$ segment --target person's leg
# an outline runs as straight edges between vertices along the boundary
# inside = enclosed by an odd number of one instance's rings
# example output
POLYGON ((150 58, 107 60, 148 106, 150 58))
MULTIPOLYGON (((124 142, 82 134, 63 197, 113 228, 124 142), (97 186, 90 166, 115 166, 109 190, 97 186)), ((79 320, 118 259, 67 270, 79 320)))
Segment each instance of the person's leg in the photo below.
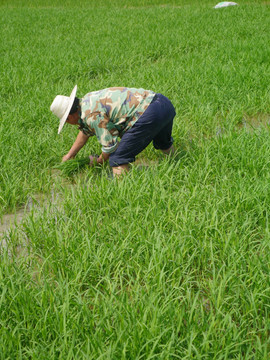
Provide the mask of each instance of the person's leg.
POLYGON ((173 121, 173 117, 170 122, 157 134, 153 140, 153 144, 155 148, 160 150, 166 155, 170 155, 174 153, 173 139, 171 135, 172 131, 173 121))
POLYGON ((133 127, 126 132, 123 136, 116 151, 110 155, 109 163, 112 168, 114 176, 118 176, 125 173, 129 170, 129 164, 135 161, 135 157, 148 146, 148 145, 152 140, 152 134, 148 126, 142 123, 138 123, 139 119, 133 126, 133 127))
POLYGON ((173 145, 171 145, 171 147, 165 150, 160 150, 166 155, 173 155, 175 150, 173 145))
MULTIPOLYGON (((151 103, 143 114, 134 125, 134 126, 124 134, 115 152, 111 154, 109 161, 110 165, 113 169, 113 172, 117 175, 128 170, 128 164, 134 162, 136 156, 148 146, 148 145, 161 131, 165 127, 170 123, 175 115, 175 111, 173 106, 167 98, 160 94, 158 94, 156 100, 151 103), (166 101, 163 101, 165 97, 166 101)), ((161 145, 159 140, 156 146, 163 145, 165 150, 172 146, 172 140, 170 139, 171 142, 165 142, 161 145)))
POLYGON ((173 153, 174 151, 172 134, 173 120, 175 116, 176 115, 175 110, 169 99, 168 100, 165 96, 161 95, 160 98, 160 102, 161 102, 163 106, 165 106, 167 110, 166 115, 166 121, 165 125, 156 135, 153 139, 153 146, 157 149, 161 150, 164 154, 169 155, 173 153))
POLYGON ((121 165, 112 167, 114 177, 119 176, 123 174, 128 172, 129 170, 129 164, 123 164, 121 165))
POLYGON ((110 155, 109 162, 111 167, 117 168, 123 165, 125 170, 128 168, 127 164, 134 162, 137 155, 146 148, 153 138, 160 130, 160 126, 157 126, 156 121, 158 117, 158 109, 156 106, 156 101, 153 101, 146 110, 140 117, 134 125, 123 135, 118 147, 115 152, 110 155))

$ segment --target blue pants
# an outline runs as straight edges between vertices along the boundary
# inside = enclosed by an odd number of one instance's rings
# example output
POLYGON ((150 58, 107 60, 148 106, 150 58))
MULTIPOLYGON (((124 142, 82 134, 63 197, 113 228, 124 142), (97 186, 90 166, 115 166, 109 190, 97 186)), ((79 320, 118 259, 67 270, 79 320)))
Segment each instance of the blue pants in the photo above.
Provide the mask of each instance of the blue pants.
POLYGON ((139 118, 133 126, 123 136, 116 151, 111 154, 109 160, 110 166, 113 167, 134 162, 137 155, 146 148, 151 141, 156 149, 165 150, 170 148, 173 143, 173 139, 171 135, 172 132, 173 120, 176 114, 174 107, 168 98, 167 98, 161 94, 156 94, 152 101, 144 113, 139 118))

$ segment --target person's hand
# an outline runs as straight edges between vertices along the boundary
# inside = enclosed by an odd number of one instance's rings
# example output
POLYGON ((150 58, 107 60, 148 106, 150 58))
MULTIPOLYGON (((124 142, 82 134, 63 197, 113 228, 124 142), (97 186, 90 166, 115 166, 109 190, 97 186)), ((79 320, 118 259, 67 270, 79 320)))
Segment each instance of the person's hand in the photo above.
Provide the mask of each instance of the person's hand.
POLYGON ((90 155, 89 157, 90 161, 89 165, 91 166, 95 166, 97 164, 98 156, 99 155, 90 155))
POLYGON ((73 157, 70 157, 67 153, 64 157, 63 155, 62 162, 65 162, 71 159, 73 157))

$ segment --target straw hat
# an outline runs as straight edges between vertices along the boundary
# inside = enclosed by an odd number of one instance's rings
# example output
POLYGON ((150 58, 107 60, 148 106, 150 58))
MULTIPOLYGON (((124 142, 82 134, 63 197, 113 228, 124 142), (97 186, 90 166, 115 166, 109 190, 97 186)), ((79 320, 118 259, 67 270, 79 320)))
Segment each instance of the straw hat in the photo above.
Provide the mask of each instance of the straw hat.
POLYGON ((60 133, 66 121, 73 104, 76 95, 77 89, 77 84, 72 91, 69 97, 60 95, 57 95, 52 103, 50 107, 50 109, 54 115, 56 115, 60 120, 60 122, 58 130, 58 134, 60 133))

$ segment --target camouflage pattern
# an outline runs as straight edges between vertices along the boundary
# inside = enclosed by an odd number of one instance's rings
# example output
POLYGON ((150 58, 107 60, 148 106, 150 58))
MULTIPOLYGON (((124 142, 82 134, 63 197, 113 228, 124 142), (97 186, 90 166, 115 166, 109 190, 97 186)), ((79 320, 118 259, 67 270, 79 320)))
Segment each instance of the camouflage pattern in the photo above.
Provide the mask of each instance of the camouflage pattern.
POLYGON ((148 107, 155 95, 153 91, 148 90, 122 87, 114 87, 88 93, 82 98, 80 103, 81 107, 81 113, 80 128, 86 135, 91 136, 95 135, 102 146, 102 151, 106 153, 111 153, 115 151, 118 145, 118 137, 121 138, 126 131, 131 128, 148 107))

